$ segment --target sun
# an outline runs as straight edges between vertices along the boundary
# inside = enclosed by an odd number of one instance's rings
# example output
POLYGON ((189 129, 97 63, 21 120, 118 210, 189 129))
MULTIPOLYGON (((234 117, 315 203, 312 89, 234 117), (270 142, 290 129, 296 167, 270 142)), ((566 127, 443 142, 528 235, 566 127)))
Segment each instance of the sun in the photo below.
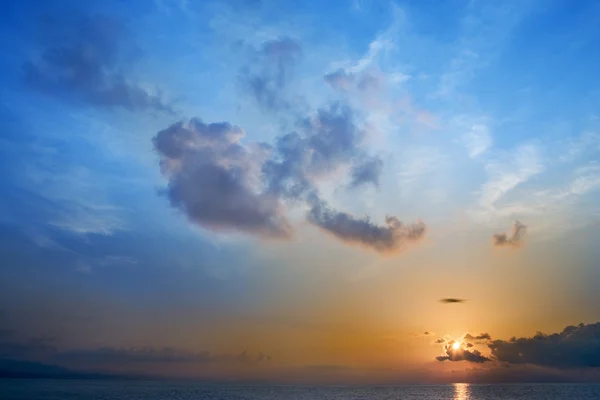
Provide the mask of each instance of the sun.
POLYGON ((455 350, 457 350, 461 347, 461 343, 459 342, 455 342, 452 344, 452 348, 455 350))

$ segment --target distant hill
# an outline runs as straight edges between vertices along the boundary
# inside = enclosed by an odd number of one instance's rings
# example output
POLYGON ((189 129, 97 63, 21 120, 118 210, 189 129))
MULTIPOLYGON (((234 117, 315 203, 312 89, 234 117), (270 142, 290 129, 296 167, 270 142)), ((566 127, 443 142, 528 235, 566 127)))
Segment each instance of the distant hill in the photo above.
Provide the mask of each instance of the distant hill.
POLYGON ((75 371, 64 367, 28 361, 7 359, 0 359, 0 378, 38 378, 61 379, 121 379, 134 378, 107 374, 88 372, 75 371))

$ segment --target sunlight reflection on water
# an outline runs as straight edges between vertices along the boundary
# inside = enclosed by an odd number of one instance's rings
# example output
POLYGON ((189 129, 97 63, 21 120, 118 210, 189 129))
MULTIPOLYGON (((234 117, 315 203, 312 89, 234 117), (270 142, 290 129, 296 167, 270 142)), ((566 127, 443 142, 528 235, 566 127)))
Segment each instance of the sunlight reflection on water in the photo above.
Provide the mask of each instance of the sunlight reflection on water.
POLYGON ((468 400, 471 398, 470 395, 470 385, 467 383, 455 383, 454 385, 453 383, 454 389, 454 396, 453 400, 468 400))

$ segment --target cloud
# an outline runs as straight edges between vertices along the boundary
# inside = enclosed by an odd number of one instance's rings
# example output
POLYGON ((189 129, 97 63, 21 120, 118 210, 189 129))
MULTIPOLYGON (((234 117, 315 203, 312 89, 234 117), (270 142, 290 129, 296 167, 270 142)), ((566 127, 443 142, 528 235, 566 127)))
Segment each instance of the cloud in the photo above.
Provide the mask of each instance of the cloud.
POLYGON ((242 145, 239 140, 246 135, 243 130, 226 122, 207 124, 196 118, 186 122, 178 122, 159 132, 153 139, 155 149, 161 157, 161 165, 163 173, 169 180, 166 192, 171 204, 184 212, 191 221, 208 228, 218 230, 232 230, 257 234, 269 237, 290 237, 292 229, 282 212, 282 206, 277 196, 267 193, 261 193, 259 185, 261 163, 268 153, 268 146, 258 145, 251 149, 242 145))
POLYGON ((468 344, 470 343, 465 343, 453 340, 449 340, 444 343, 444 354, 436 357, 437 360, 442 362, 445 361, 464 361, 478 363, 482 363, 486 362, 491 361, 491 359, 482 355, 480 351, 474 349, 468 350, 473 347, 468 344), (455 343, 459 343, 459 347, 457 348, 454 347, 455 343))
POLYGON ((22 340, 18 339, 11 330, 4 335, 0 336, 0 358, 6 358, 22 360, 47 360, 59 363, 85 365, 113 365, 144 363, 252 363, 272 360, 270 356, 261 352, 255 353, 242 352, 237 354, 231 353, 214 354, 208 351, 202 351, 198 352, 167 347, 159 348, 148 347, 140 348, 123 348, 105 347, 89 349, 61 350, 54 345, 56 339, 52 337, 38 336, 22 340))
POLYGON ((324 80, 335 89, 343 91, 349 91, 354 83, 355 78, 354 74, 348 73, 345 69, 341 68, 333 72, 329 73, 324 76, 324 80))
MULTIPOLYGON (((240 82, 261 107, 273 111, 285 110, 294 122, 294 129, 277 137, 272 145, 264 143, 244 146, 239 142, 244 135, 242 130, 227 123, 212 124, 180 122, 158 133, 154 140, 155 146, 161 157, 162 170, 169 180, 167 193, 172 205, 184 211, 190 220, 210 229, 228 229, 274 237, 289 237, 293 232, 283 212, 283 206, 309 205, 308 221, 348 243, 358 243, 382 253, 397 252, 405 243, 421 239, 426 231, 423 221, 406 226, 393 216, 387 217, 385 226, 377 226, 367 217, 361 219, 329 208, 319 194, 319 184, 336 173, 348 169, 350 173, 349 188, 355 188, 367 184, 379 185, 384 163, 379 156, 369 154, 363 147, 368 132, 357 120, 355 113, 346 103, 334 102, 317 108, 315 112, 307 112, 301 104, 289 101, 290 85, 295 67, 302 55, 301 45, 290 37, 281 37, 263 43, 259 50, 252 49, 253 61, 239 73, 240 82), (207 141, 204 131, 218 127, 224 130, 223 139, 207 141)), ((347 71, 348 77, 363 90, 378 85, 374 76, 369 78, 361 65, 347 71)), ((328 79, 343 79, 332 76, 328 79)))
POLYGON ((456 298, 442 298, 444 299, 440 299, 439 301, 445 304, 462 303, 466 302, 468 300, 456 298))
POLYGON ((325 231, 346 242, 361 245, 381 253, 393 253, 402 249, 405 244, 422 239, 427 228, 422 221, 408 225, 404 224, 394 216, 386 216, 386 226, 376 225, 367 217, 361 219, 344 212, 337 211, 330 208, 321 200, 314 200, 308 215, 308 220, 325 231))
POLYGON ((568 326, 561 332, 547 335, 539 332, 531 338, 513 338, 508 341, 500 340, 494 340, 488 344, 495 359, 512 364, 531 364, 548 367, 559 368, 584 368, 589 367, 596 368, 600 367, 600 322, 590 324, 580 324, 576 326, 568 326))
POLYGON ((353 183, 360 184, 368 182, 377 184, 382 166, 380 160, 367 156, 361 148, 367 133, 356 124, 354 114, 350 108, 340 103, 333 103, 326 107, 320 108, 315 115, 303 118, 299 123, 299 129, 279 137, 276 141, 274 155, 264 164, 263 169, 270 191, 287 197, 296 199, 304 197, 310 192, 314 191, 314 182, 329 175, 343 165, 354 165, 353 175, 353 183))
POLYGON ((317 183, 346 164, 352 168, 352 187, 367 183, 378 185, 383 161, 363 152, 361 145, 365 132, 354 123, 353 114, 349 108, 337 103, 317 111, 316 115, 302 119, 297 130, 279 137, 273 146, 263 143, 256 143, 246 146, 240 143, 246 132, 226 122, 206 124, 197 118, 176 123, 158 133, 154 138, 154 146, 161 158, 161 170, 168 179, 166 193, 172 205, 185 213, 191 221, 212 230, 230 230, 272 237, 286 238, 292 236, 292 229, 283 211, 284 202, 307 203, 310 208, 307 220, 348 243, 358 243, 382 253, 397 252, 406 242, 415 242, 423 237, 426 227, 422 221, 406 226, 393 216, 386 217, 386 226, 377 226, 368 218, 358 219, 346 213, 331 210, 319 196, 317 183))
POLYGON ((254 50, 251 64, 241 70, 239 77, 242 88, 249 93, 261 108, 271 111, 288 110, 292 105, 288 98, 287 87, 292 80, 295 65, 300 61, 302 54, 302 49, 299 42, 289 37, 282 36, 276 39, 264 42, 259 50, 254 50))
POLYGON ((344 92, 349 92, 355 90, 362 92, 377 90, 381 89, 383 84, 382 80, 382 76, 371 72, 361 72, 357 73, 349 72, 347 69, 342 68, 324 75, 324 81, 335 89, 344 92))
POLYGON ((523 224, 518 220, 514 222, 510 236, 505 233, 497 233, 492 236, 494 246, 499 247, 509 246, 513 247, 517 247, 521 245, 523 238, 526 234, 527 226, 523 224))
POLYGON ((102 347, 104 348, 77 350, 59 353, 55 357, 55 359, 66 363, 87 364, 109 364, 113 365, 120 364, 145 363, 204 363, 227 362, 259 362, 269 360, 272 358, 262 353, 251 355, 244 351, 239 354, 226 354, 214 355, 207 351, 195 352, 167 347, 161 348, 118 348, 102 347))
POLYGON ((487 126, 482 124, 474 124, 469 127, 467 131, 463 136, 463 141, 471 158, 476 158, 487 150, 492 144, 492 139, 491 135, 487 126))
POLYGON ((379 178, 382 172, 383 166, 383 161, 377 157, 366 159, 361 163, 354 166, 351 172, 351 187, 357 187, 369 183, 373 184, 375 187, 379 187, 379 178))
POLYGON ((163 102, 160 96, 131 81, 124 72, 131 59, 132 50, 128 53, 126 47, 132 47, 126 28, 119 20, 105 15, 82 15, 78 14, 58 19, 48 17, 42 20, 41 47, 38 57, 24 63, 23 68, 25 82, 34 90, 68 100, 79 100, 98 107, 121 107, 132 111, 144 109, 172 113, 171 108, 163 102))
POLYGON ((474 336, 469 333, 466 333, 463 337, 464 340, 475 341, 487 341, 491 340, 491 336, 487 333, 481 333, 478 335, 474 336))
POLYGON ((0 335, 0 357, 7 358, 25 358, 38 357, 54 353, 56 350, 54 344, 56 338, 43 336, 36 336, 23 340, 17 337, 14 331, 4 330, 2 335, 0 335))
POLYGON ((504 197, 505 194, 519 185, 525 182, 543 170, 543 166, 540 159, 539 153, 537 148, 531 145, 517 147, 505 160, 499 161, 491 162, 486 165, 486 169, 490 175, 490 180, 483 185, 480 201, 480 205, 485 209, 495 211, 497 202, 504 197))

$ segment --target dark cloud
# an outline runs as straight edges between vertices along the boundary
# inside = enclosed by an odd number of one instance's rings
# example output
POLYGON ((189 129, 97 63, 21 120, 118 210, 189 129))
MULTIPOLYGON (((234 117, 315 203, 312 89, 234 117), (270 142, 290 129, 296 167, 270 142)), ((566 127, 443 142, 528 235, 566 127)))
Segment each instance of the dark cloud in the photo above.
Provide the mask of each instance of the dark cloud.
POLYGON ((492 236, 494 246, 501 247, 508 246, 512 247, 516 247, 520 246, 525 235, 527 230, 527 226, 523 224, 518 220, 514 222, 510 236, 505 233, 497 233, 492 236))
POLYGON ((476 341, 487 341, 491 340, 491 336, 487 333, 482 333, 478 335, 474 336, 469 333, 468 333, 463 336, 464 341, 465 340, 476 341))
POLYGON ((467 301, 468 300, 456 298, 442 298, 444 299, 440 299, 439 301, 445 304, 463 303, 467 301))
POLYGON ((124 25, 117 19, 102 15, 91 15, 73 14, 59 18, 46 17, 41 22, 41 48, 38 56, 23 65, 25 82, 31 87, 41 92, 65 99, 83 101, 94 106, 105 107, 122 107, 129 110, 150 109, 171 112, 170 107, 164 103, 159 95, 153 94, 127 77, 124 71, 131 61, 132 47, 129 35, 124 25))
POLYGON ((518 338, 512 338, 508 341, 502 340, 492 340, 489 334, 483 333, 477 335, 465 334, 459 341, 447 337, 437 339, 434 343, 444 345, 444 354, 435 358, 440 361, 466 361, 478 363, 489 361, 498 361, 506 364, 499 364, 508 367, 515 365, 529 365, 543 368, 568 369, 600 368, 600 322, 590 324, 580 324, 576 326, 567 326, 561 333, 545 334, 539 332, 532 337, 518 338), (483 356, 479 351, 472 349, 475 345, 471 342, 485 343, 491 351, 490 357, 483 356), (460 343, 460 347, 455 350, 454 343, 460 343))
POLYGON ((268 154, 268 146, 256 145, 253 149, 243 146, 239 140, 245 135, 242 129, 224 122, 206 124, 198 119, 193 119, 188 122, 179 122, 160 132, 153 139, 155 148, 161 156, 161 165, 163 172, 169 179, 167 194, 173 206, 185 212, 189 219, 198 224, 213 229, 234 230, 259 234, 270 237, 290 237, 291 228, 282 211, 280 201, 275 195, 260 192, 260 170, 262 162, 268 154))
POLYGON ((209 229, 227 229, 273 237, 289 237, 293 232, 283 212, 281 204, 284 200, 309 204, 308 220, 346 242, 361 244, 382 253, 398 251, 405 243, 420 240, 425 234, 425 224, 421 222, 405 225, 393 216, 386 217, 386 226, 378 226, 368 218, 358 219, 346 213, 332 210, 319 198, 316 183, 345 163, 359 166, 353 177, 353 183, 377 182, 381 161, 365 155, 359 147, 365 133, 355 125, 351 111, 340 104, 333 104, 328 108, 319 110, 314 118, 307 118, 300 123, 298 130, 279 137, 274 147, 264 144, 242 145, 243 130, 226 122, 207 124, 198 119, 177 123, 158 133, 153 140, 155 148, 161 157, 162 171, 169 181, 166 192, 173 206, 184 211, 191 220, 209 229))
POLYGON ((379 187, 379 178, 381 174, 383 167, 383 161, 378 158, 374 157, 369 159, 365 159, 363 162, 354 166, 351 172, 351 179, 352 177, 351 186, 356 187, 368 183, 372 183, 375 187, 379 187))
MULTIPOLYGON (((360 244, 382 253, 397 252, 405 243, 418 241, 425 235, 426 225, 422 222, 406 225, 394 216, 386 217, 385 226, 378 226, 368 218, 356 218, 347 213, 330 209, 318 195, 318 183, 343 166, 352 166, 352 186, 368 183, 378 184, 383 162, 379 158, 367 155, 360 147, 366 134, 355 122, 351 109, 339 103, 334 103, 327 107, 319 109, 314 115, 300 119, 297 130, 278 137, 273 146, 264 143, 244 146, 240 141, 244 135, 243 130, 226 122, 206 124, 199 119, 177 123, 157 134, 154 139, 154 145, 160 156, 162 171, 169 180, 166 192, 173 206, 184 211, 191 220, 209 229, 227 229, 273 237, 290 237, 293 231, 283 212, 283 202, 306 204, 311 208, 306 218, 312 223, 348 243, 360 244)), ((273 44, 274 48, 268 51, 277 53, 283 50, 273 44)))
POLYGON ((532 364, 540 366, 558 368, 571 368, 600 367, 600 322, 592 324, 580 324, 576 326, 567 326, 562 332, 547 335, 539 332, 531 338, 513 338, 508 341, 500 340, 494 340, 488 344, 495 359, 513 364, 532 364))
POLYGON ((258 362, 270 360, 270 356, 260 353, 253 355, 243 352, 239 354, 212 354, 208 351, 196 352, 166 347, 162 348, 106 348, 78 350, 60 353, 55 356, 56 360, 67 363, 80 364, 85 365, 96 364, 117 365, 122 364, 145 363, 204 363, 227 362, 258 362))
POLYGON ((423 222, 406 225, 393 216, 386 216, 386 226, 376 225, 367 217, 361 219, 344 212, 337 211, 330 208, 321 200, 314 200, 307 216, 309 221, 327 232, 348 243, 361 245, 381 253, 390 253, 399 251, 405 244, 422 239, 427 228, 423 222))
POLYGON ((492 361, 491 359, 482 355, 481 352, 475 349, 467 349, 474 347, 468 343, 458 342, 454 340, 447 340, 444 345, 444 354, 435 358, 439 361, 464 361, 478 363, 483 363, 488 361, 492 361), (454 348, 454 343, 460 343, 460 347, 454 348))
POLYGON ((265 42, 260 49, 255 51, 251 63, 242 70, 239 78, 242 86, 254 99, 261 108, 272 111, 289 109, 292 105, 288 98, 287 87, 292 79, 295 65, 300 61, 302 53, 300 43, 289 37, 281 37, 276 39, 265 42))

